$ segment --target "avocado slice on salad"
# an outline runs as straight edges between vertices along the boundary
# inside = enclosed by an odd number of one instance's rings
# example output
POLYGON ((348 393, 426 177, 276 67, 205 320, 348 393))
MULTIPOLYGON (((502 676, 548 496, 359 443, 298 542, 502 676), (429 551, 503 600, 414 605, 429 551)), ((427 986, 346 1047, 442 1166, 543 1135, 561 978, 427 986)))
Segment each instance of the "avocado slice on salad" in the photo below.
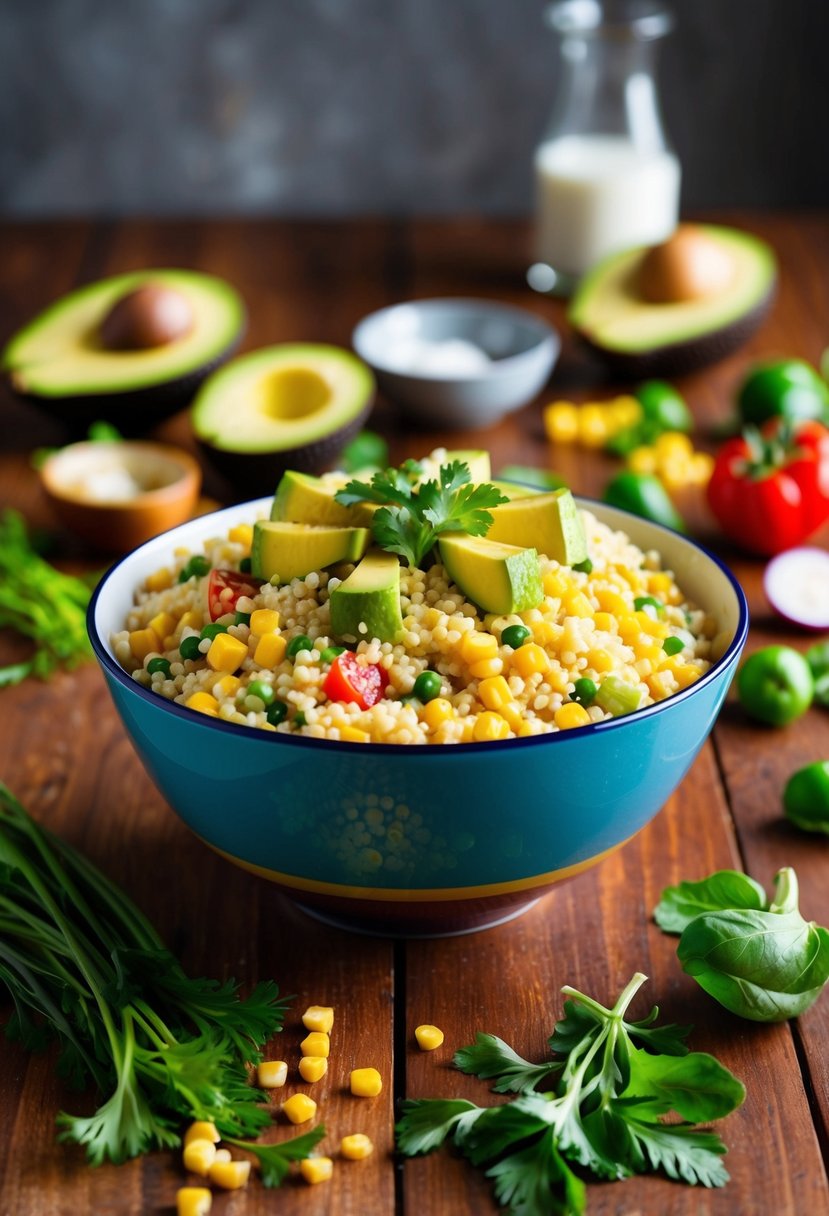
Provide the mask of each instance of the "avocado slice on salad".
POLYGON ((397 555, 373 548, 365 555, 352 573, 330 593, 330 617, 332 634, 339 639, 351 642, 372 638, 392 642, 397 640, 403 628, 400 600, 400 564, 397 555))
POLYGON ((548 493, 538 493, 497 506, 490 509, 493 521, 486 535, 488 540, 521 547, 535 547, 539 552, 563 565, 575 566, 587 558, 587 542, 581 514, 569 489, 561 489, 548 493))
POLYGON ((370 541, 370 533, 367 528, 302 524, 261 520, 254 523, 251 550, 251 574, 266 581, 275 579, 282 584, 342 561, 358 561, 363 555, 370 541))
POLYGON ((240 296, 227 282, 214 276, 178 269, 153 269, 106 278, 72 291, 47 307, 9 340, 2 354, 2 366, 14 393, 62 420, 73 434, 84 434, 92 422, 100 419, 113 423, 122 434, 138 434, 186 405, 204 379, 230 355, 243 333, 246 313, 240 296))
POLYGON ((450 578, 467 597, 485 612, 501 615, 521 612, 539 606, 544 596, 536 548, 522 548, 463 533, 448 532, 441 535, 438 544, 441 560, 450 578))

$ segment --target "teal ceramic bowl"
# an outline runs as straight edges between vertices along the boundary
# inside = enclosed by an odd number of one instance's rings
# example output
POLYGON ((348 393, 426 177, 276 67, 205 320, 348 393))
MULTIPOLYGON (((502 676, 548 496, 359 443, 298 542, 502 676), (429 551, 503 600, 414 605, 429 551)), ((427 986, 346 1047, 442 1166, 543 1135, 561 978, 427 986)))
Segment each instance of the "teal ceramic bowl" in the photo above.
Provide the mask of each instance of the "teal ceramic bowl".
POLYGON ((93 647, 129 737, 166 801, 200 838, 231 861, 273 881, 300 906, 320 918, 357 930, 391 935, 426 936, 460 933, 495 925, 521 913, 557 883, 591 867, 628 841, 658 812, 681 781, 711 729, 734 674, 748 629, 747 605, 739 584, 718 560, 695 543, 667 529, 597 503, 584 504, 610 525, 625 531, 643 550, 658 549, 688 596, 714 616, 729 639, 722 656, 698 682, 661 703, 616 720, 543 736, 490 743, 412 746, 344 743, 286 736, 211 719, 142 689, 116 662, 109 641, 132 605, 134 589, 180 546, 197 550, 205 538, 223 535, 232 524, 267 512, 269 498, 196 519, 147 542, 113 567, 102 579, 88 611, 93 647))

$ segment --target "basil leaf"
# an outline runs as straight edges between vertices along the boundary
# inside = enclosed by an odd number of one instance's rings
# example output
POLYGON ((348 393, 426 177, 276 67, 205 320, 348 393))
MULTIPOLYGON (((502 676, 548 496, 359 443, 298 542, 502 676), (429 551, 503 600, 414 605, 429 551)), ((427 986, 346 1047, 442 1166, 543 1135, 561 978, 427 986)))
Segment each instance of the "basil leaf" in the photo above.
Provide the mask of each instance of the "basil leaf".
POLYGON ((714 873, 707 878, 696 882, 682 882, 677 886, 664 889, 653 914, 656 922, 665 933, 681 933, 694 918, 704 913, 739 908, 762 910, 767 907, 765 891, 758 883, 745 874, 731 870, 723 870, 714 873))

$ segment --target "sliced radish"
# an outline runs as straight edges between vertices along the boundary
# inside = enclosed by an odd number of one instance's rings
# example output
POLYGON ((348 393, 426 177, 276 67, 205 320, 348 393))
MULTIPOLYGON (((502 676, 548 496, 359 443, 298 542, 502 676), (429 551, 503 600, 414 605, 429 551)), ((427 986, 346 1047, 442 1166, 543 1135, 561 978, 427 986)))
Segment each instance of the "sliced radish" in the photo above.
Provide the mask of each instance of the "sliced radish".
POLYGON ((797 547, 781 553, 768 563, 764 575, 764 591, 771 606, 782 618, 795 625, 808 630, 829 630, 829 552, 815 547, 797 547))

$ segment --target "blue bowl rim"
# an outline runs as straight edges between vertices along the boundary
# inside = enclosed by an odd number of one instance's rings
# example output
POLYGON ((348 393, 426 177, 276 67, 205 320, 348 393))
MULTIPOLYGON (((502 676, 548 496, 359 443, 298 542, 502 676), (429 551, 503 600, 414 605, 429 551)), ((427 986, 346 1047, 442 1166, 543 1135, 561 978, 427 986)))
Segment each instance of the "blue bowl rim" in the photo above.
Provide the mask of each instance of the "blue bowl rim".
MULTIPOLYGON (((104 670, 127 690, 163 712, 170 712, 192 724, 236 736, 255 746, 281 746, 354 752, 359 749, 359 755, 412 756, 423 754, 457 759, 458 755, 476 755, 504 748, 513 751, 526 748, 561 745, 566 741, 586 739, 597 733, 621 729, 632 723, 653 717, 690 698, 717 679, 732 662, 745 644, 749 626, 749 611, 746 596, 739 582, 726 564, 709 549, 694 539, 653 521, 647 521, 649 525, 670 535, 677 535, 704 554, 723 574, 735 593, 739 609, 737 629, 726 651, 699 680, 662 701, 620 717, 567 730, 506 740, 444 744, 356 743, 263 731, 247 725, 215 719, 176 703, 146 689, 121 668, 105 647, 95 625, 95 614, 98 600, 106 584, 115 571, 145 546, 140 546, 118 560, 105 572, 94 591, 88 606, 86 620, 87 630, 95 656, 104 670)), ((606 504, 579 494, 579 501, 602 508, 606 504)), ((612 508, 620 514, 641 522, 640 518, 620 508, 612 508)), ((166 531, 172 534, 182 524, 166 531)), ((204 519, 220 512, 210 512, 204 519)), ((246 504, 235 504, 241 509, 246 504)))
POLYGON ((558 330, 544 318, 526 308, 484 298, 451 296, 406 300, 379 308, 361 318, 352 331, 351 344, 357 354, 373 369, 382 374, 417 381, 459 384, 481 383, 515 374, 520 363, 530 358, 535 358, 547 348, 552 362, 557 358, 561 348, 561 338, 558 330), (535 328, 538 337, 533 345, 524 350, 492 360, 491 365, 480 373, 448 378, 437 375, 422 375, 414 371, 397 368, 391 363, 369 356, 363 347, 361 332, 380 317, 404 308, 415 308, 430 312, 447 305, 497 315, 517 318, 535 328))

